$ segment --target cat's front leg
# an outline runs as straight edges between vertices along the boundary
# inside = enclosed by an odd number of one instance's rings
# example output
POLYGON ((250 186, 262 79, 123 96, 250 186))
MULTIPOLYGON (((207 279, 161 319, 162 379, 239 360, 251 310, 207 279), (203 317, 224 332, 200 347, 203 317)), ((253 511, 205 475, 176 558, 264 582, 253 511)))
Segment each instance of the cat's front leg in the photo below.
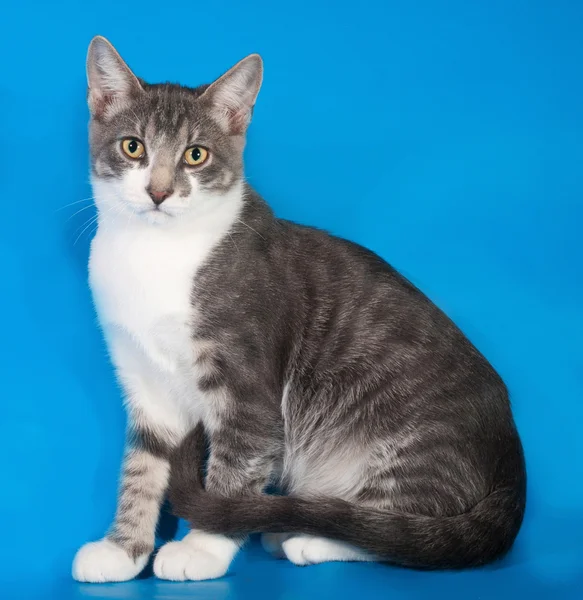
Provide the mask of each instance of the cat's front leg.
MULTIPOLYGON (((249 492, 260 493, 268 485, 281 444, 268 411, 263 416, 258 415, 251 419, 233 414, 231 419, 210 434, 210 450, 205 487, 208 492, 228 496, 237 496, 249 492)), ((178 581, 189 580, 205 580, 217 578, 225 575, 232 561, 246 539, 191 530, 182 541, 168 543, 159 550, 154 563, 154 572, 160 578, 178 581)))
POLYGON ((154 547, 155 531, 161 505, 164 499, 169 477, 169 467, 166 444, 151 433, 141 431, 128 437, 123 467, 118 504, 115 519, 109 532, 102 540, 86 544, 77 552, 73 564, 72 574, 77 581, 90 582, 105 582, 124 581, 134 578, 143 570, 154 547))
POLYGON ((143 570, 154 547, 156 526, 167 489, 170 469, 169 462, 171 452, 197 418, 195 414, 186 417, 173 400, 168 383, 175 375, 172 371, 168 372, 158 359, 155 345, 136 344, 135 338, 120 327, 107 324, 104 328, 112 360, 125 397, 129 424, 116 516, 108 534, 102 540, 84 545, 78 552, 73 563, 73 577, 79 581, 100 582, 130 580, 143 570))

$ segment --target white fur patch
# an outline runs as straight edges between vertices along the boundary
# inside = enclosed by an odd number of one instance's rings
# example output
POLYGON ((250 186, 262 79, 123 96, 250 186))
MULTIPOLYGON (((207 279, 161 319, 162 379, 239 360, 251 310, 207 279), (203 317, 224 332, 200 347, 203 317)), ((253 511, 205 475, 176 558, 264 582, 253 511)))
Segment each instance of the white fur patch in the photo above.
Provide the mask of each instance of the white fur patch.
POLYGON ((161 430, 168 436, 178 439, 201 419, 212 419, 210 402, 205 403, 197 391, 196 383, 199 373, 195 364, 198 351, 206 350, 193 344, 192 334, 196 319, 191 301, 196 284, 196 272, 237 219, 243 203, 241 184, 221 196, 209 197, 199 191, 188 202, 194 205, 183 214, 167 217, 166 222, 155 225, 139 214, 132 214, 137 201, 131 200, 130 187, 141 198, 145 194, 142 181, 135 182, 130 174, 125 184, 94 180, 94 189, 101 216, 97 233, 92 243, 90 261, 90 282, 96 306, 114 364, 125 390, 129 409, 135 418, 144 420, 152 428, 161 430), (120 205, 119 214, 106 207, 120 205))
POLYGON ((324 442, 328 438, 323 434, 321 440, 310 445, 306 444, 298 449, 293 444, 286 446, 283 477, 287 484, 290 491, 297 495, 305 497, 318 496, 325 496, 338 497, 348 500, 352 500, 362 487, 369 457, 367 452, 347 443, 344 447, 329 448, 324 442))
POLYGON ((134 578, 144 569, 149 555, 140 556, 135 560, 130 557, 124 549, 107 539, 89 543, 81 547, 75 556, 72 569, 72 575, 75 580, 82 582, 117 582, 126 581, 134 578))
POLYGON ((225 575, 232 560, 239 548, 238 544, 226 536, 203 533, 199 531, 192 531, 181 541, 166 543, 159 551, 154 562, 154 573, 158 578, 175 581, 191 580, 195 581, 215 579, 225 575))
POLYGON ((282 546, 283 551, 288 559, 293 563, 299 566, 303 566, 335 561, 348 562, 372 562, 376 559, 371 555, 364 551, 347 544, 325 538, 302 535, 297 535, 283 541, 282 546))

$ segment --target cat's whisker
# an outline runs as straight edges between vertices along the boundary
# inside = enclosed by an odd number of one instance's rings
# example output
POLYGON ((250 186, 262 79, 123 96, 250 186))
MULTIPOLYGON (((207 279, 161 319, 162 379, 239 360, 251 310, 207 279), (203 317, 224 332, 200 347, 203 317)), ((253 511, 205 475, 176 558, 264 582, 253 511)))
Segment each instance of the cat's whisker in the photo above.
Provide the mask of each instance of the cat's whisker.
POLYGON ((112 205, 107 208, 107 210, 103 211, 102 215, 101 215, 104 221, 107 221, 112 219, 112 214, 115 210, 115 216, 118 216, 122 214, 123 210, 123 205, 112 204, 112 205))
MULTIPOLYGON (((140 127, 139 123, 130 118, 126 117, 127 122, 131 125, 136 129, 136 133, 140 128, 140 127)), ((137 133, 136 134, 137 136, 137 133)))
POLYGON ((95 216, 91 218, 87 224, 79 234, 75 240, 73 244, 74 247, 76 244, 88 228, 92 225, 96 223, 99 217, 99 215, 95 215, 95 216))
POLYGON ((94 207, 93 203, 91 204, 86 206, 78 210, 67 218, 65 222, 66 223, 69 221, 78 214, 86 210, 90 209, 94 207))
POLYGON ((105 218, 106 215, 114 209, 119 207, 115 205, 111 205, 107 210, 102 213, 98 212, 90 218, 77 228, 76 233, 82 228, 83 228, 74 241, 73 246, 77 245, 76 244, 86 231, 93 225, 97 223, 100 218, 105 218))
POLYGON ((78 231, 88 223, 94 219, 97 215, 98 214, 90 216, 88 219, 87 219, 81 224, 80 224, 74 232, 74 236, 78 231))
POLYGON ((261 238, 264 240, 265 240, 264 236, 263 236, 257 231, 242 220, 238 218, 236 218, 236 221, 247 227, 249 229, 255 233, 261 238))
POLYGON ((136 134, 137 134, 141 127, 140 122, 140 120, 138 116, 132 108, 129 108, 129 109, 135 118, 135 120, 130 118, 126 115, 125 117, 136 129, 136 134))
POLYGON ((234 237, 233 236, 229 231, 228 234, 236 249, 238 254, 239 254, 239 248, 235 241, 234 237))
POLYGON ((56 209, 55 212, 58 212, 67 208, 83 202, 91 202, 93 205, 94 199, 93 197, 88 197, 90 198, 85 198, 72 202, 61 207, 56 209))

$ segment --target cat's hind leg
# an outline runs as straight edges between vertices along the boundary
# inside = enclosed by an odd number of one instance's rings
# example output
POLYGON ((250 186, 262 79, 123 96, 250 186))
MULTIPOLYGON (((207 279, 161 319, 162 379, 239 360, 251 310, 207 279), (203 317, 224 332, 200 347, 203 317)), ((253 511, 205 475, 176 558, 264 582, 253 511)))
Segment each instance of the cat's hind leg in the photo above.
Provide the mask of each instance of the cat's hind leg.
POLYGON ((213 579, 221 577, 225 574, 233 558, 240 546, 240 542, 222 535, 206 533, 194 530, 188 533, 183 540, 166 543, 159 551, 154 562, 154 573, 158 578, 175 581, 183 581, 187 580, 196 581, 213 579))
POLYGON ((374 562, 380 559, 365 551, 345 543, 322 537, 318 537, 306 535, 295 535, 282 542, 282 549, 287 559, 296 565, 301 566, 312 565, 327 562, 374 562))

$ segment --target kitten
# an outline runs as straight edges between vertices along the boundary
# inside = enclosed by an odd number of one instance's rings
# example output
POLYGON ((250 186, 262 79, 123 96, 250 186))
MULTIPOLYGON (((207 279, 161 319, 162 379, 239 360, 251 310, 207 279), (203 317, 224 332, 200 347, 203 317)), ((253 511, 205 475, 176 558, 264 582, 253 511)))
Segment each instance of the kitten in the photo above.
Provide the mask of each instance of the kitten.
POLYGON ((89 46, 88 65, 92 183, 100 220, 89 263, 91 288, 108 347, 125 395, 129 424, 117 515, 105 539, 81 547, 74 561, 73 576, 80 581, 122 581, 138 575, 153 550, 156 522, 169 485, 175 511, 196 527, 183 540, 163 545, 153 562, 156 576, 173 580, 203 580, 222 576, 249 532, 266 532, 265 546, 299 565, 331 561, 384 561, 419 568, 456 568, 484 564, 505 554, 520 528, 525 505, 525 465, 505 386, 488 362, 438 308, 378 256, 356 244, 276 218, 263 200, 244 182, 242 156, 246 131, 262 79, 262 61, 256 54, 247 57, 211 85, 193 89, 171 84, 149 85, 134 75, 106 39, 97 36, 89 46), (203 429, 210 445, 206 476, 202 476, 203 429), (286 496, 261 494, 274 481, 286 496))

